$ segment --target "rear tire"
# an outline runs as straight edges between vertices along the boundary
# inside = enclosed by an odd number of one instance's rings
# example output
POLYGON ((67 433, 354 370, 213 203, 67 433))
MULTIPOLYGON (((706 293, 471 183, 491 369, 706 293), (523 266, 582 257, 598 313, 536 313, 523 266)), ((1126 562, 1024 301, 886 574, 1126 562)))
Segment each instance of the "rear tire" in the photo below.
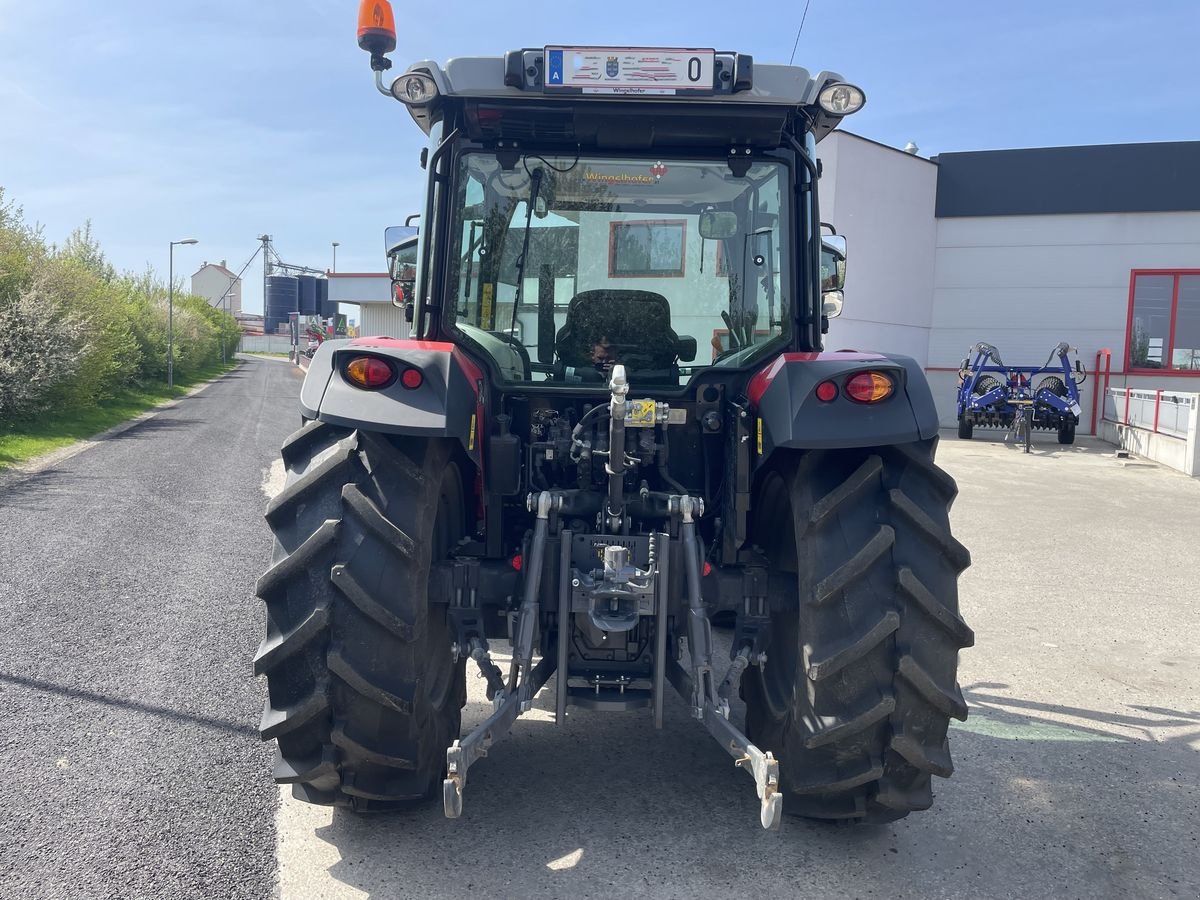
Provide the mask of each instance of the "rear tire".
POLYGON ((969 419, 964 416, 958 419, 958 438, 966 440, 972 439, 974 421, 969 419))
POLYGON ((1058 430, 1058 443, 1064 445, 1070 445, 1074 443, 1075 437, 1076 425, 1074 421, 1065 418, 1060 422, 1058 430))
POLYGON ((957 576, 969 563, 969 552, 950 535, 947 511, 958 490, 950 477, 933 464, 936 440, 870 450, 814 451, 781 455, 758 486, 753 539, 775 570, 796 573, 797 594, 773 598, 772 633, 765 666, 752 668, 743 680, 749 738, 779 757, 785 811, 814 819, 887 822, 932 805, 931 775, 949 777, 953 768, 947 741, 949 718, 966 719, 967 707, 956 681, 958 649, 973 645, 973 633, 958 615, 957 576))
POLYGON ((444 775, 446 747, 458 736, 465 697, 464 661, 453 662, 445 608, 427 596, 430 563, 450 553, 465 529, 462 479, 449 441, 397 438, 310 422, 285 441, 282 452, 287 472, 285 489, 270 502, 266 516, 276 539, 272 566, 258 581, 257 592, 267 605, 267 630, 255 659, 255 672, 267 676, 268 698, 260 727, 263 739, 277 740, 275 780, 292 786, 295 797, 315 803, 345 805, 364 812, 414 806, 434 796, 444 775))

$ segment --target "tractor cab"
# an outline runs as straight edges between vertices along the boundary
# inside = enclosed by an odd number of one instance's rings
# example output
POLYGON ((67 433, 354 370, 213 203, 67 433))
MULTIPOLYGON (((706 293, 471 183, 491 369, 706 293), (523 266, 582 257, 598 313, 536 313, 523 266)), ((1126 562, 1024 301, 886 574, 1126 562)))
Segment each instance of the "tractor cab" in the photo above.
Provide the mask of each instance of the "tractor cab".
POLYGON ((417 63, 386 87, 382 75, 388 60, 372 52, 379 90, 404 104, 430 141, 421 158, 428 177, 424 235, 418 246, 413 302, 414 332, 422 338, 451 341, 486 363, 496 381, 506 386, 574 387, 606 384, 613 365, 623 364, 632 384, 677 392, 703 370, 751 371, 782 351, 818 351, 830 316, 840 313, 845 239, 822 240, 816 195, 815 142, 863 104, 863 93, 832 73, 757 64, 748 55, 715 51, 549 47, 511 51, 502 57, 417 63))

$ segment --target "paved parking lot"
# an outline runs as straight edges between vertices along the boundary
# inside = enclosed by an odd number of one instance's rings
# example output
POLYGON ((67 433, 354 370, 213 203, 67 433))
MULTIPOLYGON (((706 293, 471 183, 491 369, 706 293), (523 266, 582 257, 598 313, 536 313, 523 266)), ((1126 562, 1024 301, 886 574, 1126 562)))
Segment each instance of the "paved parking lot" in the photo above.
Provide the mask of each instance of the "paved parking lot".
MULTIPOLYGON (((675 701, 662 734, 650 731, 643 715, 616 716, 574 711, 565 729, 552 725, 553 692, 545 690, 537 710, 471 772, 463 820, 449 822, 436 809, 405 819, 366 819, 283 800, 277 825, 283 897, 450 896, 479 891, 496 897, 1114 897, 1194 897, 1200 894, 1200 661, 1196 571, 1200 526, 1200 482, 1154 466, 1117 464, 1107 447, 1084 440, 1069 449, 1041 436, 1029 457, 983 434, 972 443, 944 436, 939 458, 961 483, 953 523, 976 560, 961 582, 964 613, 977 632, 977 646, 963 654, 961 680, 973 713, 951 736, 958 774, 937 786, 934 809, 887 827, 830 828, 791 820, 776 834, 758 831, 752 785, 675 701)), ((480 682, 471 679, 470 721, 487 715, 480 682)))
MULTIPOLYGON (((961 679, 973 713, 951 736, 957 775, 936 785, 935 808, 887 827, 833 828, 789 820, 778 834, 760 831, 752 785, 673 697, 663 732, 653 732, 647 714, 601 715, 574 709, 565 728, 551 724, 552 692, 471 772, 463 818, 451 823, 434 807, 406 817, 362 817, 281 798, 269 781, 271 751, 254 734, 265 688, 250 671, 263 613, 251 587, 268 561, 269 541, 260 510, 278 478, 277 447, 294 425, 299 379, 285 363, 257 359, 161 416, 32 477, 0 478, 0 748, 9 767, 0 787, 0 898, 183 897, 379 898, 488 896, 497 898, 962 897, 1197 897, 1200 893, 1200 615, 1195 584, 1200 527, 1200 482, 1151 465, 1121 466, 1097 444, 1064 449, 1042 437, 1030 457, 994 441, 944 439, 939 457, 962 486, 953 524, 976 561, 962 579, 963 612, 977 633, 977 646, 963 653, 961 679)), ((480 681, 471 677, 467 723, 487 715, 480 681)))

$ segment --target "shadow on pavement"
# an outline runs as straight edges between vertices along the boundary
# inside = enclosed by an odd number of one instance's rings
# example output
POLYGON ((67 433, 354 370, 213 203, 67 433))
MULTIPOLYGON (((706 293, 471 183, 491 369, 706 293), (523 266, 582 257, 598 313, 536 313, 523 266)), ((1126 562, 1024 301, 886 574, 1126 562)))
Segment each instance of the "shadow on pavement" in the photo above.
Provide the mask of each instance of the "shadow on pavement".
MULTIPOLYGON (((646 714, 605 715, 574 710, 562 729, 551 723, 552 690, 538 698, 539 721, 524 721, 469 773, 463 819, 445 820, 439 804, 404 816, 367 818, 344 810, 320 811, 309 834, 332 846, 328 875, 368 895, 437 897, 480 892, 498 896, 669 897, 789 896, 1093 896, 1108 897, 1195 896, 1200 885, 1196 840, 1200 830, 1195 772, 1200 758, 1189 743, 1200 737, 1200 714, 1169 709, 1131 706, 1121 714, 1038 703, 1001 696, 1002 685, 977 685, 967 691, 973 717, 951 736, 959 771, 950 781, 935 780, 935 808, 888 826, 838 827, 786 818, 781 833, 761 832, 750 779, 739 771, 678 702, 669 705, 665 730, 654 733, 646 714)), ((469 704, 471 722, 487 714, 486 704, 469 704)))
POLYGON ((0 470, 0 508, 9 507, 34 511, 44 511, 49 508, 46 500, 52 492, 63 490, 61 483, 65 481, 70 485, 70 489, 76 489, 78 485, 103 480, 73 471, 69 473, 55 466, 35 473, 23 472, 19 470, 0 470))
POLYGON ((194 714, 133 700, 109 696, 90 691, 8 673, 0 672, 0 684, 7 684, 64 697, 144 713, 164 719, 195 724, 210 728, 244 735, 258 739, 258 730, 244 723, 194 714))
POLYGON ((118 441, 136 439, 149 433, 172 431, 187 428, 201 424, 198 420, 185 418, 166 417, 159 415, 140 422, 121 432, 104 438, 105 441, 118 441))
MULTIPOLYGON (((1077 434, 1075 442, 1069 445, 1058 444, 1056 431, 1035 430, 1032 439, 1031 455, 1057 457, 1113 457, 1116 447, 1093 436, 1077 434)), ((1012 437, 1005 437, 1008 433, 1003 429, 992 429, 976 428, 971 439, 960 439, 954 430, 940 430, 940 436, 943 443, 956 443, 966 448, 972 445, 1001 446, 1014 453, 1023 453, 1023 444, 1012 437)))

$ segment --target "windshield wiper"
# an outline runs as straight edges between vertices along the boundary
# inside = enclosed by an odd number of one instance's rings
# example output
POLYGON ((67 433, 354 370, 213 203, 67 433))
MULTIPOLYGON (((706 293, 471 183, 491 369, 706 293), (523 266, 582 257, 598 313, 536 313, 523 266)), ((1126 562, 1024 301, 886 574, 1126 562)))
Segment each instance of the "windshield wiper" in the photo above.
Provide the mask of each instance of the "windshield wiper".
POLYGON ((522 299, 525 263, 529 248, 532 218, 544 171, 539 167, 530 174, 531 180, 530 194, 527 202, 526 219, 523 235, 522 249, 516 265, 516 274, 517 282, 509 334, 515 338, 518 311, 522 299))

